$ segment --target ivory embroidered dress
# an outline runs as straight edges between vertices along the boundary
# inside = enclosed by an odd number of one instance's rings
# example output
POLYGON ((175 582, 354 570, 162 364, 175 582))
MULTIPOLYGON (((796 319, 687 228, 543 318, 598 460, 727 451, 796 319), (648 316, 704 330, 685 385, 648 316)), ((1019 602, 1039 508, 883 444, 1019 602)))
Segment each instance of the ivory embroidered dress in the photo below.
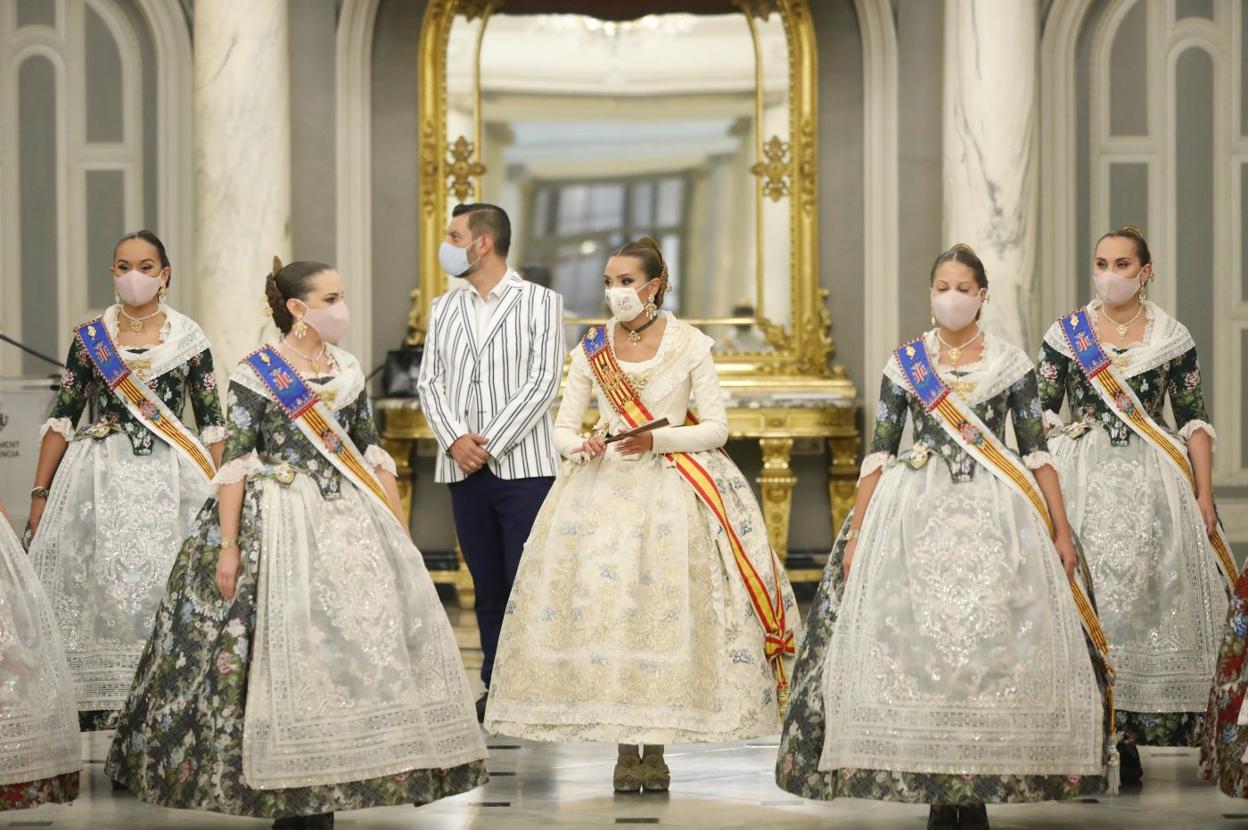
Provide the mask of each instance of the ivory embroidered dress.
MULTIPOLYGON (((793 794, 816 799, 850 797, 925 803, 1017 802, 1070 798, 1103 790, 1107 713, 1098 676, 1099 664, 1083 630, 1069 584, 1042 518, 1031 504, 967 452, 919 403, 894 356, 885 368, 872 443, 861 468, 862 476, 884 468, 864 517, 848 583, 842 578, 848 519, 836 541, 809 615, 778 754, 776 783, 793 794), (897 457, 908 411, 914 423, 914 447, 897 457)), ((1051 463, 1045 442, 1033 368, 1025 352, 986 333, 982 360, 959 371, 936 369, 953 394, 1002 440, 1011 416, 1023 461, 1030 470, 1051 463)), ((924 338, 929 355, 939 354, 934 332, 924 338)))
MULTIPOLYGON (((1092 575, 1116 673, 1114 695, 1119 733, 1132 733, 1141 745, 1193 745, 1197 740, 1217 657, 1218 642, 1227 612, 1227 584, 1219 569, 1189 484, 1155 447, 1137 435, 1091 385, 1078 364, 1058 322, 1046 334, 1038 361, 1039 389, 1047 423, 1056 429, 1048 441, 1057 463, 1070 522, 1083 545, 1092 575), (1065 425, 1058 414, 1067 399, 1072 419, 1065 425)), ((1178 436, 1185 441, 1196 429, 1215 435, 1207 420, 1195 347, 1187 328, 1151 302, 1144 302, 1148 323, 1142 342, 1124 350, 1107 349, 1119 371, 1156 423, 1164 425, 1164 404, 1169 397, 1178 436)), ((1094 327, 1100 303, 1087 307, 1094 327)))
MULTIPOLYGON (((701 422, 695 426, 667 426, 654 431, 653 452, 626 458, 610 446, 606 454, 588 462, 570 461, 550 492, 527 543, 503 623, 485 722, 489 732, 544 741, 594 741, 654 744, 732 740, 776 733, 779 727, 776 678, 765 654, 763 632, 742 582, 725 531, 664 453, 688 452, 714 477, 740 540, 771 596, 780 596, 791 628, 797 627, 797 607, 782 568, 775 566, 763 519, 748 483, 720 448, 727 439, 726 413, 712 358, 712 339, 669 314, 658 352, 649 362, 618 364, 652 416, 682 425, 694 401, 701 422)), ((555 426, 556 448, 567 458, 581 442, 582 421, 593 398, 613 435, 629 428, 604 395, 581 347, 574 351, 566 392, 555 426)), ((607 337, 613 348, 614 324, 608 324, 607 337)))
POLYGON ((74 688, 50 604, 17 538, 6 520, 0 515, 0 811, 74 800, 79 791, 80 747, 74 688))
MULTIPOLYGON (((239 535, 242 564, 233 601, 223 600, 215 584, 220 534, 216 499, 205 503, 179 555, 108 758, 106 772, 143 800, 166 806, 262 817, 296 816, 403 803, 422 804, 469 790, 486 781, 485 751, 458 648, 420 554, 392 515, 337 469, 288 415, 245 362, 231 376, 228 398, 229 433, 218 484, 247 479, 239 535)), ((334 378, 309 382, 368 464, 393 470, 393 462, 381 448, 360 367, 351 354, 329 346, 339 372, 334 378)))
MULTIPOLYGON (((54 477, 44 515, 30 545, 29 554, 54 610, 77 691, 77 702, 83 729, 107 728, 124 702, 178 548, 212 488, 202 470, 152 432, 112 393, 78 337, 69 350, 62 386, 40 435, 54 429, 71 442, 54 477), (89 404, 95 410, 96 421, 75 431, 75 426, 89 404)), ((166 320, 159 345, 148 348, 117 348, 137 381, 144 383, 174 414, 180 416, 188 399, 204 446, 224 439, 225 430, 208 341, 195 321, 165 306, 166 320)), ((105 311, 102 321, 116 344, 118 305, 105 311)))

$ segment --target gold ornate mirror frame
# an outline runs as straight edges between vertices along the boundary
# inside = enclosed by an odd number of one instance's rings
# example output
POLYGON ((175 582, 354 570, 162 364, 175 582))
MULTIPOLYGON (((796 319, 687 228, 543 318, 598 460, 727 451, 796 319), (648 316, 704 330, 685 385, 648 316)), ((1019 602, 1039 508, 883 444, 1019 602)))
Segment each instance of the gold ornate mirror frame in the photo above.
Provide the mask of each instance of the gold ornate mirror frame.
MULTIPOLYGON (((756 137, 756 199, 790 200, 790 322, 787 327, 772 323, 761 310, 756 320, 725 318, 715 323, 755 323, 773 351, 716 353, 717 366, 725 386, 764 386, 770 388, 813 388, 853 398, 855 390, 841 367, 830 365, 835 352, 826 305, 827 290, 820 287, 818 277, 818 132, 816 51, 808 0, 731 0, 755 28, 753 18, 780 14, 789 48, 789 136, 756 137)), ((424 13, 419 52, 418 121, 420 128, 420 286, 412 292, 413 304, 409 319, 409 343, 422 343, 433 300, 448 288, 437 255, 448 219, 447 205, 452 192, 460 202, 473 199, 485 169, 479 157, 480 135, 449 140, 447 136, 447 49, 452 24, 459 14, 470 22, 506 8, 506 0, 430 0, 424 13)), ((479 134, 480 106, 476 113, 479 134)))

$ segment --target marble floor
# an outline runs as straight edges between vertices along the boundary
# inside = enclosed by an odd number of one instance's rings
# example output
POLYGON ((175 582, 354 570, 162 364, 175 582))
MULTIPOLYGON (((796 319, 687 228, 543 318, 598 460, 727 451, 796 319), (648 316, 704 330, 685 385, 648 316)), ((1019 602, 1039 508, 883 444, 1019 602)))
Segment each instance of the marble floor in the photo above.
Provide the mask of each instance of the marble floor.
MULTIPOLYGON (((807 802, 779 790, 772 781, 775 739, 735 744, 673 747, 667 752, 673 780, 670 794, 616 796, 610 787, 615 747, 594 744, 546 745, 489 737, 491 782, 479 790, 421 808, 393 807, 339 814, 335 824, 343 830, 539 830, 637 825, 691 828, 746 828, 866 830, 922 830, 927 807, 861 801, 807 802)), ((1139 791, 1077 803, 989 807, 992 826, 1001 830, 1160 828, 1167 830, 1248 830, 1248 802, 1229 798, 1197 778, 1195 750, 1144 749, 1145 786, 1139 791)), ((0 828, 50 828, 54 830, 161 830, 165 828, 265 828, 269 822, 151 807, 124 793, 114 794, 102 770, 110 733, 85 735, 82 796, 75 804, 0 814, 0 828)), ((471 614, 461 614, 449 609, 468 665, 479 666, 480 652, 471 614)))

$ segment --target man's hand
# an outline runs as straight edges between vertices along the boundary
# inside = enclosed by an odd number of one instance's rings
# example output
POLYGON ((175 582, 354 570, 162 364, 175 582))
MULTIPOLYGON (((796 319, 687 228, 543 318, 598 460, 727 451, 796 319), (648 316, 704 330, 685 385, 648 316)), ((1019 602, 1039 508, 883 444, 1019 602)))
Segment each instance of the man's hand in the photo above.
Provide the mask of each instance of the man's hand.
POLYGON ((449 448, 449 452, 459 468, 466 475, 471 475, 481 469, 490 460, 490 455, 483 447, 488 443, 488 439, 478 434, 468 433, 457 439, 449 448))

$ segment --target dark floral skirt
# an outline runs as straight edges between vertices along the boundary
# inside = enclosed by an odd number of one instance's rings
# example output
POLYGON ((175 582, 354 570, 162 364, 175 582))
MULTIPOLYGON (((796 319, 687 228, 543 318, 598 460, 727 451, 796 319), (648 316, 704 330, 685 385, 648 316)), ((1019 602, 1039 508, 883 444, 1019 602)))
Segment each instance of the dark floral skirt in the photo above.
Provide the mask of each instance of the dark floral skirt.
POLYGON ((164 806, 267 818, 308 815, 381 806, 428 803, 476 788, 488 780, 484 760, 445 769, 421 769, 350 783, 270 790, 251 789, 243 777, 243 731, 248 675, 256 615, 256 580, 261 534, 258 488, 247 488, 240 529, 242 560, 234 601, 223 601, 214 582, 220 542, 216 499, 206 502, 174 565, 152 634, 138 667, 135 685, 123 710, 106 765, 106 772, 142 800, 164 806))
MULTIPOLYGON (((801 797, 820 800, 855 798, 933 804, 1008 803, 1072 799, 1102 793, 1107 783, 1103 775, 973 775, 905 772, 869 769, 818 770, 818 764, 823 748, 825 727, 822 679, 824 661, 837 621, 831 602, 844 590, 843 563, 846 541, 843 535, 853 516, 849 517, 838 536, 807 619, 805 636, 798 653, 776 766, 776 782, 783 789, 801 797)), ((1094 666, 1100 662, 1089 646, 1094 666)), ((1098 684, 1105 690, 1098 668, 1098 684)))
POLYGON ((1239 798, 1248 798, 1248 766, 1243 759, 1248 747, 1248 727, 1237 723, 1248 685, 1245 656, 1248 633, 1248 569, 1239 578, 1231 603, 1220 649, 1209 702, 1200 736, 1200 768, 1202 777, 1215 783, 1224 794, 1239 798))
POLYGON ((49 803, 69 803, 79 796, 79 771, 33 781, 15 784, 0 785, 0 811, 30 808, 49 803))

